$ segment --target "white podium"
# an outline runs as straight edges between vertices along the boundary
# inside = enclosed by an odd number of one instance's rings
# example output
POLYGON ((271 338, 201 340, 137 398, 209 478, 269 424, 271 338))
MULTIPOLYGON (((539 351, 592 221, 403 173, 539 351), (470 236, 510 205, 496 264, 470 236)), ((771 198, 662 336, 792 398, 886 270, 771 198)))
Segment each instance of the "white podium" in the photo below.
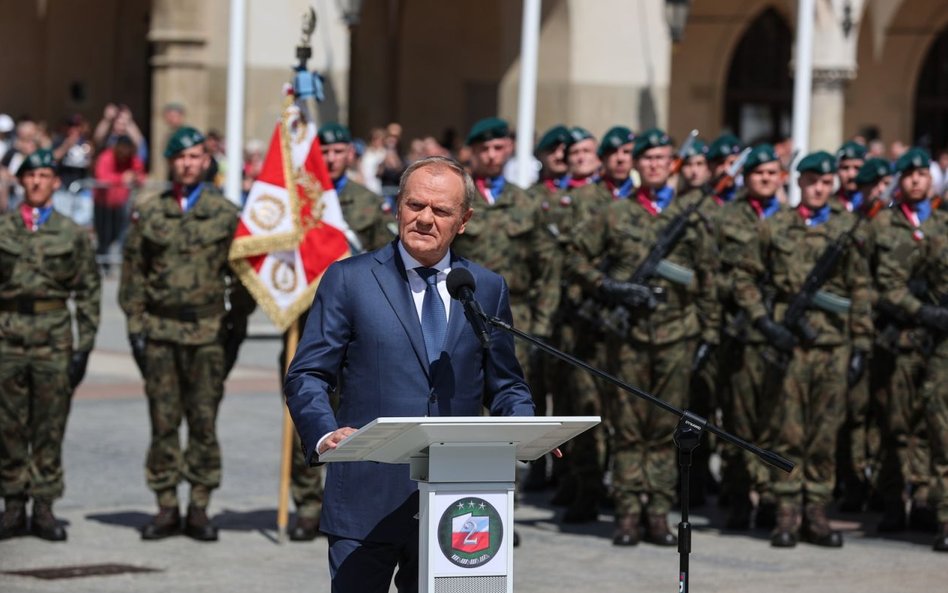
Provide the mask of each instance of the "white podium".
POLYGON ((370 461, 411 465, 411 478, 419 482, 419 589, 420 593, 501 593, 513 591, 512 553, 515 462, 535 460, 600 422, 600 417, 452 417, 378 418, 342 441, 337 448, 320 456, 320 462, 370 461))

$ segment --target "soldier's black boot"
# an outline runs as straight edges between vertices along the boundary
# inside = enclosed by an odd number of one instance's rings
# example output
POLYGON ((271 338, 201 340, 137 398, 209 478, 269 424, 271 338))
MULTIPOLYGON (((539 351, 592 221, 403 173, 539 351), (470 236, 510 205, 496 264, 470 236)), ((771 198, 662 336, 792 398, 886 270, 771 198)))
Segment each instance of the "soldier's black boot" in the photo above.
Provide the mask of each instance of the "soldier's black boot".
POLYGON ((218 529, 212 525, 206 511, 206 507, 201 507, 191 504, 189 506, 184 531, 185 535, 198 541, 210 542, 218 540, 218 529))
POLYGON ((745 493, 740 493, 729 497, 730 501, 729 509, 725 524, 725 528, 729 530, 747 530, 750 526, 751 514, 752 506, 749 498, 745 493))
POLYGON ((672 534, 668 526, 667 517, 665 514, 648 513, 646 521, 646 530, 645 541, 660 546, 675 546, 678 542, 677 537, 672 534))
POLYGON ((833 530, 830 526, 826 513, 825 506, 821 504, 811 503, 806 505, 804 526, 803 531, 803 539, 808 542, 819 546, 828 547, 842 547, 843 543, 842 534, 838 531, 833 530))
POLYGON ((298 517, 295 524, 288 534, 291 541, 311 541, 315 540, 319 532, 319 517, 298 517))
POLYGON ((28 532, 26 510, 26 499, 21 497, 7 497, 5 500, 5 508, 3 513, 0 517, 0 540, 26 535, 28 532))
POLYGON ((30 524, 30 531, 35 536, 48 541, 58 542, 67 540, 67 535, 64 528, 53 515, 51 502, 39 499, 34 499, 32 516, 30 524))
POLYGON ((783 504, 778 509, 776 517, 776 525, 771 535, 771 546, 779 548, 792 548, 796 546, 797 542, 797 534, 799 518, 799 512, 796 506, 783 504))
POLYGON ((894 533, 904 531, 906 527, 906 518, 904 502, 900 499, 894 500, 886 500, 882 517, 877 527, 877 531, 881 533, 894 533))
POLYGON ((851 478, 845 482, 843 489, 843 496, 839 504, 839 511, 849 513, 857 513, 862 512, 866 502, 868 494, 868 487, 864 481, 857 478, 851 478))
POLYGON ((141 531, 141 536, 143 540, 158 540, 181 533, 181 518, 179 510, 177 506, 171 507, 161 506, 157 514, 153 517, 152 521, 144 526, 141 531))
POLYGON ((613 545, 620 546, 634 546, 638 544, 640 540, 639 527, 639 517, 636 513, 635 515, 622 515, 617 518, 616 523, 616 528, 613 539, 613 545))
POLYGON ((933 551, 948 552, 948 522, 942 522, 939 528, 939 532, 933 544, 933 551))

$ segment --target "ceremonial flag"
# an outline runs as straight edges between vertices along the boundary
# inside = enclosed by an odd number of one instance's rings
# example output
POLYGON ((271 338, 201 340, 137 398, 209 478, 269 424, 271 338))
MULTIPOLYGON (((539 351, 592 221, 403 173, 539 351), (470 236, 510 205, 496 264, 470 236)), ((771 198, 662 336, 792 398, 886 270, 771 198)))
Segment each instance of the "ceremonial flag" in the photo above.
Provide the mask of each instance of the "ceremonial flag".
POLYGON ((330 264, 351 254, 348 237, 353 235, 343 217, 337 195, 322 156, 315 123, 303 121, 298 106, 289 104, 274 131, 261 173, 250 189, 232 245, 229 257, 232 267, 256 301, 280 331, 284 331, 311 305, 319 280, 330 264))

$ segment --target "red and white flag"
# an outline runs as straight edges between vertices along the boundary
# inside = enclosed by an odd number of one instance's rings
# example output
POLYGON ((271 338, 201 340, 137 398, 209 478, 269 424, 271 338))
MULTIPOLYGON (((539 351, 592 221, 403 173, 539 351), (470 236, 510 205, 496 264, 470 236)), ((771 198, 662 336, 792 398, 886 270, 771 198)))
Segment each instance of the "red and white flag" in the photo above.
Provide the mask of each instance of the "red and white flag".
POLYGON ((258 304, 280 331, 284 331, 311 305, 319 280, 330 264, 351 254, 349 239, 353 234, 344 220, 338 198, 321 153, 314 122, 304 122, 296 105, 290 105, 275 128, 260 176, 251 187, 232 245, 229 257, 232 267, 258 304))

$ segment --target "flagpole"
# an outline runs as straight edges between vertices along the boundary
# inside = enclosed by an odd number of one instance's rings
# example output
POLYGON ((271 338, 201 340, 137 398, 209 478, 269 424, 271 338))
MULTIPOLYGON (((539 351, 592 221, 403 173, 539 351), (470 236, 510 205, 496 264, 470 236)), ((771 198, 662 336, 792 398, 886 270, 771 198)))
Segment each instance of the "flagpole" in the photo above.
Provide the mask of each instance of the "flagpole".
MULTIPOLYGON (((279 496, 277 516, 278 542, 283 543, 286 538, 289 514, 289 500, 290 478, 292 461, 294 434, 295 429, 287 407, 284 401, 280 472, 279 481, 279 496)), ((288 329, 285 356, 284 377, 287 372, 297 349, 299 340, 299 321, 295 320, 288 329)))
POLYGON ((227 95, 226 133, 225 138, 227 163, 225 189, 225 196, 232 202, 238 205, 242 204, 241 182, 243 167, 243 145, 244 127, 246 40, 246 0, 230 0, 230 14, 227 95))

